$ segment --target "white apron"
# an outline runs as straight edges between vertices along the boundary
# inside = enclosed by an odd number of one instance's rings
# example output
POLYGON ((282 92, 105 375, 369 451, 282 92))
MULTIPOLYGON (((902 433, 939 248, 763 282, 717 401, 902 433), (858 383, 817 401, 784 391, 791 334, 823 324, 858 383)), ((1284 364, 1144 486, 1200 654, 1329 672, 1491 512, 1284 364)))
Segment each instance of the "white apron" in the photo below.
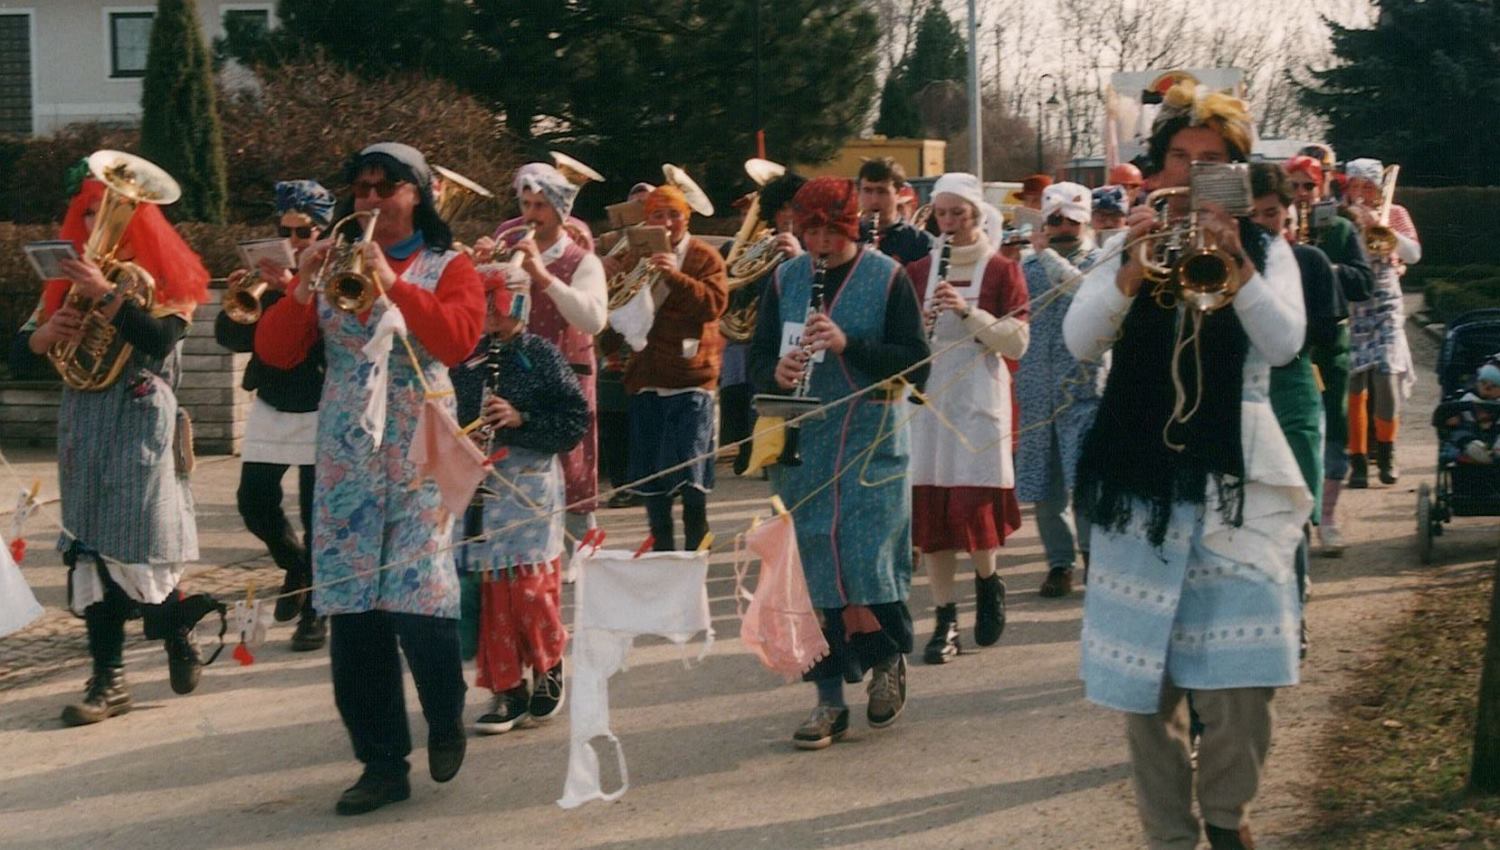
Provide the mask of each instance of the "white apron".
MULTIPOLYGON (((932 350, 940 353, 933 362, 926 386, 929 404, 919 407, 911 424, 910 484, 914 486, 1013 488, 1011 374, 1000 355, 990 351, 964 331, 961 319, 950 311, 943 311, 936 321, 932 350), (944 352, 957 340, 967 340, 944 352)), ((967 273, 969 283, 957 289, 970 306, 977 306, 986 268, 994 250, 983 254, 967 273)), ((924 296, 924 313, 930 305, 938 280, 937 246, 931 266, 924 296)), ((966 270, 957 266, 949 268, 949 280, 964 277, 966 270)))
POLYGON ((253 402, 247 418, 245 435, 241 453, 242 461, 293 466, 315 464, 318 415, 317 411, 292 413, 277 410, 257 396, 253 402))

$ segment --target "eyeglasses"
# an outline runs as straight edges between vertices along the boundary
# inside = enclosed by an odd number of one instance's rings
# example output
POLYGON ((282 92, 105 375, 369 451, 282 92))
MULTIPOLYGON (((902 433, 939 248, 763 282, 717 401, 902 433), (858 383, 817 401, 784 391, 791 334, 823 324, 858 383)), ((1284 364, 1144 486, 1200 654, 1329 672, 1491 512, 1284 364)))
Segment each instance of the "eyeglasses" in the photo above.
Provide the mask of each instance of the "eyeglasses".
POLYGON ((294 235, 299 239, 307 239, 312 238, 314 231, 313 226, 304 226, 294 227, 278 226, 278 233, 281 238, 288 238, 294 235))
POLYGON ((380 181, 355 180, 352 185, 353 194, 355 198, 362 197, 372 190, 382 199, 390 198, 403 181, 396 181, 385 179, 380 181))
POLYGON ((1311 190, 1317 188, 1318 184, 1314 182, 1292 181, 1290 184, 1294 190, 1311 190))

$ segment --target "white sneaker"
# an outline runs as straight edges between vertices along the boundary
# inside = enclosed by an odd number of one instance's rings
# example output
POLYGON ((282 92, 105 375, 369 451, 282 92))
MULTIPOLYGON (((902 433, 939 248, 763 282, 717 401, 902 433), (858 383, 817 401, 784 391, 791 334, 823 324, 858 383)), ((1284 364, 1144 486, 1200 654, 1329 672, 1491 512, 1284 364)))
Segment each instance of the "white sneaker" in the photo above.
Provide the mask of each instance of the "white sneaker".
POLYGON ((1325 524, 1319 526, 1318 532, 1320 544, 1320 554, 1324 557, 1341 557, 1344 551, 1345 543, 1337 526, 1325 524))

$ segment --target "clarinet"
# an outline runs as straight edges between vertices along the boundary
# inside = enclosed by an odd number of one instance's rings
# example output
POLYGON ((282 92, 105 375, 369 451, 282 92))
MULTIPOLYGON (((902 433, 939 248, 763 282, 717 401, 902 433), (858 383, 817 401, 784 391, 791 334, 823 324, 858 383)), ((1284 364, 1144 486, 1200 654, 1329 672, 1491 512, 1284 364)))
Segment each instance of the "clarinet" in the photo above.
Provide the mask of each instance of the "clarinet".
MULTIPOLYGON (((801 351, 807 358, 793 394, 797 398, 807 398, 810 390, 810 384, 814 363, 810 357, 813 353, 811 344, 807 340, 806 326, 814 316, 822 312, 826 273, 826 260, 818 257, 815 261, 809 306, 805 315, 801 347, 801 351)), ((788 425, 785 429, 784 447, 778 463, 789 467, 801 465, 802 461, 800 453, 800 425, 788 425)))
MULTIPOLYGON (((501 357, 503 342, 497 334, 491 334, 486 359, 487 377, 482 394, 479 415, 483 418, 488 400, 496 396, 499 388, 501 367, 501 357)), ((496 429, 493 424, 486 422, 478 431, 480 447, 487 458, 494 453, 494 442, 496 429)))
MULTIPOLYGON (((944 238, 940 253, 936 273, 936 281, 930 301, 935 301, 935 287, 946 281, 949 272, 951 256, 951 240, 944 238)), ((929 346, 934 342, 936 326, 940 311, 933 303, 924 316, 927 342, 929 346)))

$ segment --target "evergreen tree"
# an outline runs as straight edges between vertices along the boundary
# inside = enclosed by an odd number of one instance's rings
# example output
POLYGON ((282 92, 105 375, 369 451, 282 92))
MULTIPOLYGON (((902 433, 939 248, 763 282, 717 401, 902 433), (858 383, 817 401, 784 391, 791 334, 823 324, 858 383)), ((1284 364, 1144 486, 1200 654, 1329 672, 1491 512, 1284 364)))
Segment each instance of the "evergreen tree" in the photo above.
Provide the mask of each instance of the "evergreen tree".
POLYGON ((141 154, 167 170, 182 186, 182 200, 171 209, 183 219, 217 223, 224 221, 226 198, 226 167, 216 102, 211 58, 200 34, 195 0, 159 0, 152 30, 142 96, 141 154))
POLYGON ((962 86, 967 77, 967 52, 964 39, 939 2, 929 5, 921 18, 910 56, 891 72, 882 91, 880 110, 875 129, 879 133, 893 137, 919 137, 931 134, 935 128, 923 125, 920 100, 934 83, 955 83, 962 86))
POLYGON ((1420 185, 1492 185, 1500 183, 1500 159, 1496 158, 1483 122, 1500 111, 1500 11, 1488 0, 1379 0, 1380 13, 1374 25, 1366 29, 1347 28, 1330 22, 1334 52, 1340 63, 1331 69, 1311 72, 1314 82, 1300 89, 1301 101, 1329 121, 1329 140, 1343 159, 1367 156, 1402 165, 1401 183, 1420 185))

